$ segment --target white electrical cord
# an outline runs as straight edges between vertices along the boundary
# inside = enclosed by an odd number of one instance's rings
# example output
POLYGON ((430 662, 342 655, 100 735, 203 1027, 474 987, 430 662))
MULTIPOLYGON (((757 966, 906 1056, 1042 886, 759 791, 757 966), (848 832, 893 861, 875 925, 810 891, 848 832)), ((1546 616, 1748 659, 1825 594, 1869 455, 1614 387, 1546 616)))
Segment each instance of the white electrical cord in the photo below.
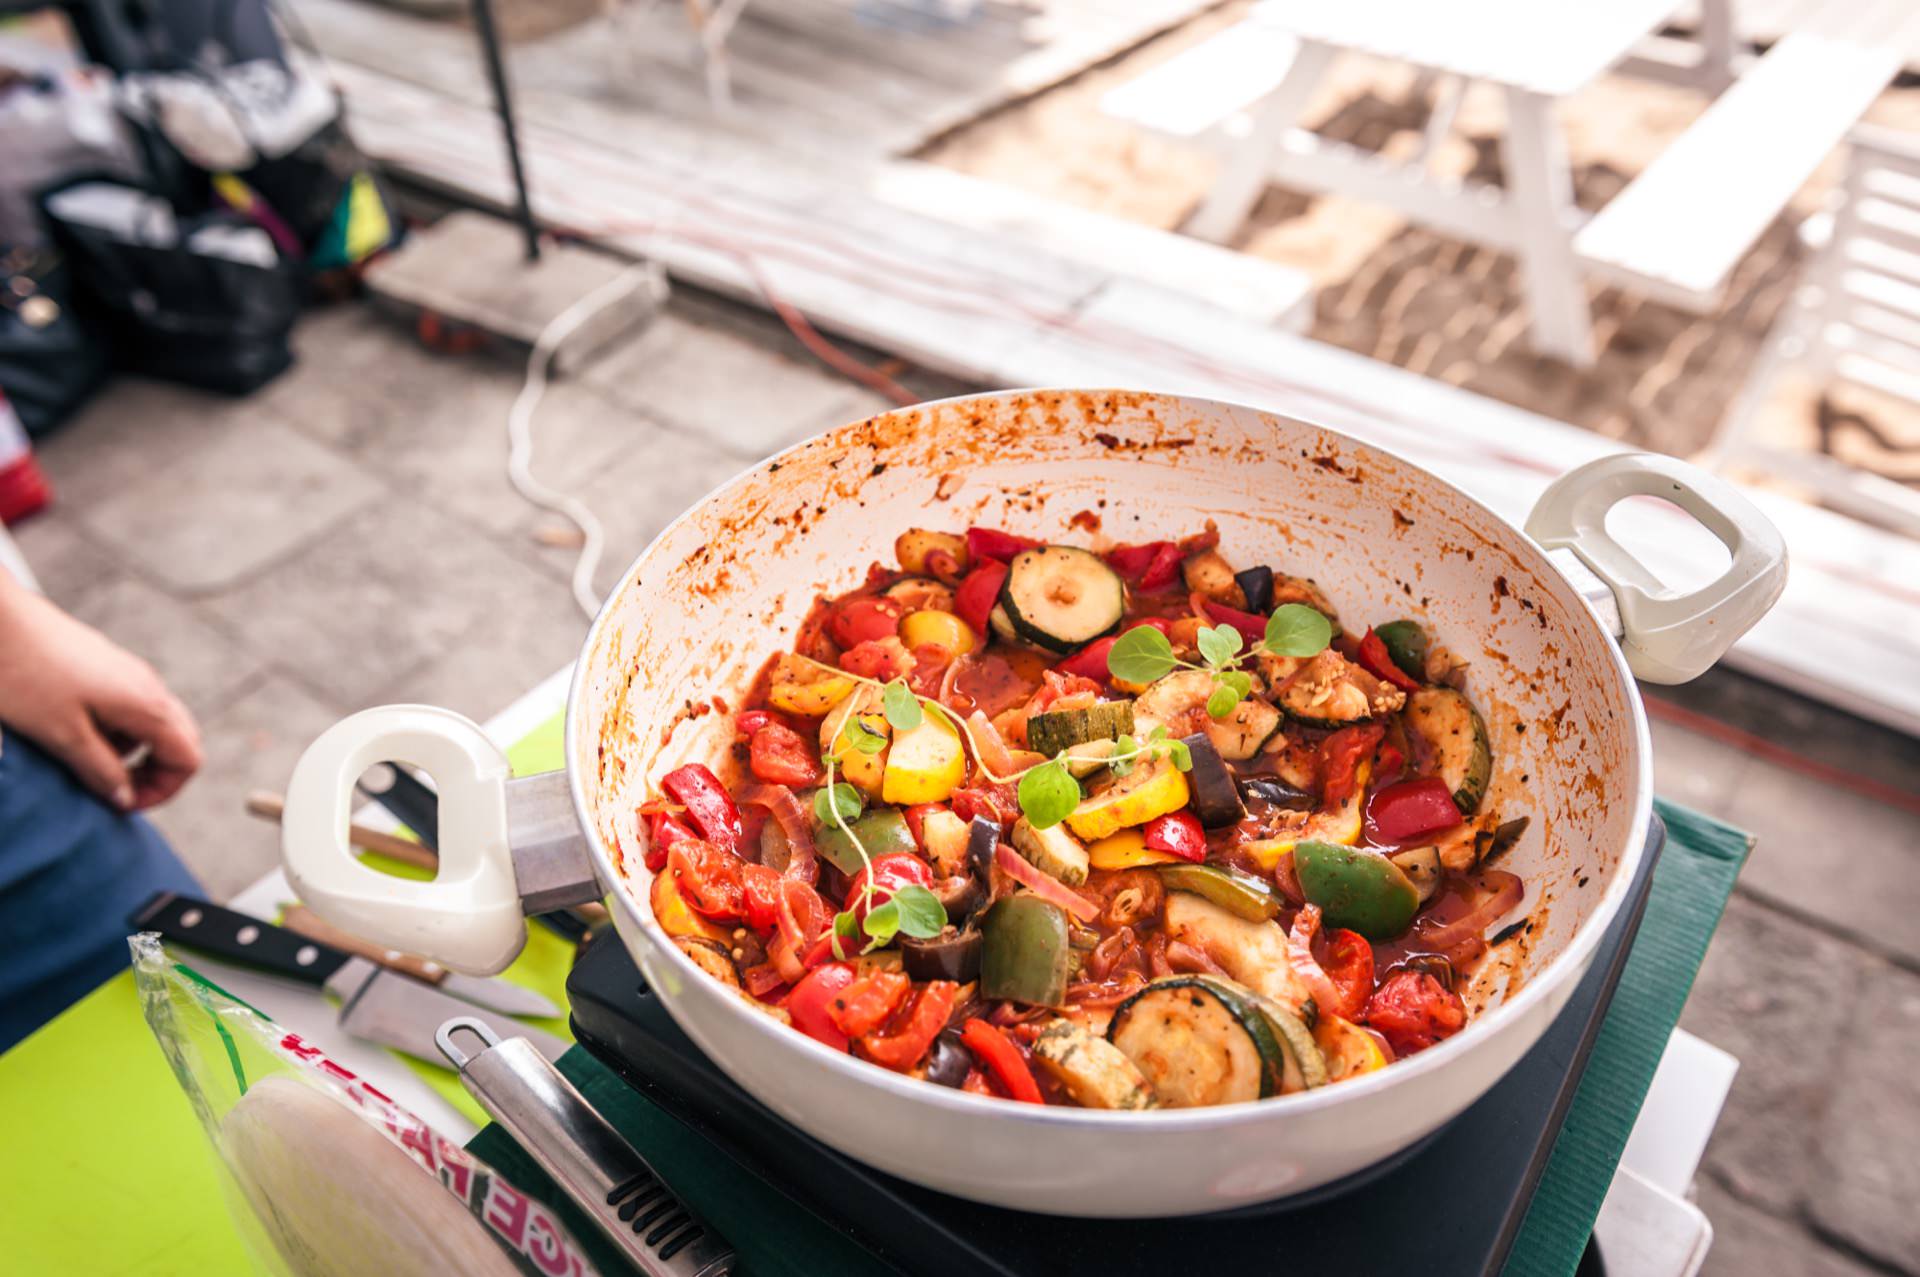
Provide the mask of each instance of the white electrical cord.
POLYGON ((569 520, 579 529, 583 540, 571 575, 571 588, 577 604, 589 620, 597 615, 601 601, 592 582, 603 550, 604 534, 600 522, 583 502, 546 486, 531 473, 533 416, 545 392, 554 354, 567 337, 600 311, 623 300, 644 285, 654 288, 657 302, 664 281, 656 263, 641 261, 571 304, 543 328, 530 351, 526 379, 507 416, 509 451, 507 475, 514 488, 530 503, 569 520))

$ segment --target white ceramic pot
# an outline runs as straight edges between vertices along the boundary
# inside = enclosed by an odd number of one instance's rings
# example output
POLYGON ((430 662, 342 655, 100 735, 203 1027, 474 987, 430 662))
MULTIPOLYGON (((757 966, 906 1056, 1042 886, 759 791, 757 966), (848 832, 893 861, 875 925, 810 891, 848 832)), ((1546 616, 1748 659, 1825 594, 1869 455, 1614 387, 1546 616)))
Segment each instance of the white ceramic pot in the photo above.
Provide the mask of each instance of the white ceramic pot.
POLYGON ((483 974, 509 963, 525 937, 521 913, 606 896, 622 939, 677 1022, 729 1076, 800 1129, 891 1174, 963 1197, 1036 1211, 1095 1216, 1182 1214, 1230 1208, 1311 1189, 1388 1157, 1445 1123, 1497 1082, 1547 1028, 1587 967, 1641 857, 1651 806, 1648 731, 1632 674, 1669 683, 1701 673, 1776 599, 1785 579, 1785 546, 1765 518, 1730 487, 1682 463, 1651 455, 1608 457, 1556 482, 1522 533, 1455 488, 1399 458, 1327 429, 1220 402, 1120 391, 1021 391, 957 399, 896 411, 823 434, 735 478, 671 525, 632 565, 586 637, 568 702, 565 772, 511 781, 505 759, 468 719, 419 705, 367 710, 331 728, 301 758, 288 792, 283 857, 296 891, 325 919, 368 938, 483 974), (1494 949, 1467 991, 1477 1014, 1461 1034, 1392 1068, 1339 1085, 1255 1103, 1134 1114, 1012 1104, 913 1081, 829 1049, 757 1012, 697 970, 652 921, 636 808, 665 770, 727 749, 734 699, 769 653, 787 647, 815 595, 853 588, 905 527, 987 525, 1058 539, 1082 511, 1119 542, 1184 534, 1216 519, 1229 557, 1315 577, 1347 619, 1416 618, 1469 665, 1469 691, 1485 713, 1496 749, 1489 808, 1533 821, 1504 864, 1525 879, 1527 927, 1494 949), (346 846, 351 784, 367 765, 391 758, 427 768, 441 788, 441 872, 433 883, 403 882, 358 865, 346 846), (1634 494, 1659 495, 1691 513, 1727 543, 1732 565, 1717 582, 1684 596, 1669 595, 1604 532, 1606 510, 1634 494))

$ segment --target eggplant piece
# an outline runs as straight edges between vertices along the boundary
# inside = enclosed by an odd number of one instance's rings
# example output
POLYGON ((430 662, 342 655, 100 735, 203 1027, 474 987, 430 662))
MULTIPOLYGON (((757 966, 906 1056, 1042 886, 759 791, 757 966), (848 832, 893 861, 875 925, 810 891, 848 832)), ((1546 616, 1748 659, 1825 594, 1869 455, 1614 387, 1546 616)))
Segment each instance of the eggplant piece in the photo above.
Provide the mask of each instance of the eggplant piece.
POLYGON ((1246 813, 1231 771, 1207 734, 1201 731, 1183 738, 1193 764, 1187 774, 1191 807, 1205 828, 1223 828, 1235 825, 1245 818, 1246 813))
POLYGON ((979 978, 984 939, 980 932, 947 926, 939 935, 927 939, 903 938, 900 943, 903 969, 910 978, 917 981, 944 980, 965 984, 979 978))
POLYGON ((973 1063, 973 1056, 961 1043, 958 1031, 948 1029, 941 1032, 935 1039, 929 1051, 924 1068, 924 1079, 929 1082, 955 1089, 962 1087, 973 1063))
POLYGON ((974 817, 970 823, 967 858, 975 878, 982 883, 991 881, 990 873, 1001 837, 1001 828, 998 822, 987 816, 981 815, 974 817))
POLYGON ((1316 801, 1313 795, 1297 788, 1276 777, 1257 776, 1240 778, 1237 783, 1241 795, 1246 799, 1257 799, 1274 806, 1292 809, 1310 809, 1316 801))
POLYGON ((1245 597, 1247 611, 1255 614, 1264 615, 1271 611, 1273 606, 1274 575, 1270 567, 1262 565, 1249 568, 1235 574, 1234 579, 1245 597))
POLYGON ((949 920, 957 925, 965 922, 987 902, 985 888, 968 873, 936 879, 931 890, 944 909, 949 920))

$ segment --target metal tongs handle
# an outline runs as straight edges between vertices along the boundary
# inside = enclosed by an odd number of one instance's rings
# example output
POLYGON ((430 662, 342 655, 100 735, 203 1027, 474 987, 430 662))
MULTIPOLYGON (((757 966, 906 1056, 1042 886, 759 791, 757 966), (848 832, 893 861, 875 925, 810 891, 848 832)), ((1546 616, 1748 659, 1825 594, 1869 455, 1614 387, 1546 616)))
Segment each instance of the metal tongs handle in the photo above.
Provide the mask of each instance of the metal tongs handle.
POLYGON ((735 1256, 730 1246, 689 1212, 637 1152, 599 1114, 563 1076, 523 1038, 499 1039, 483 1021, 461 1016, 442 1024, 435 1039, 471 1094, 647 1277, 722 1277, 731 1272, 735 1256), (469 1055, 454 1038, 468 1031, 485 1043, 482 1049, 469 1055))

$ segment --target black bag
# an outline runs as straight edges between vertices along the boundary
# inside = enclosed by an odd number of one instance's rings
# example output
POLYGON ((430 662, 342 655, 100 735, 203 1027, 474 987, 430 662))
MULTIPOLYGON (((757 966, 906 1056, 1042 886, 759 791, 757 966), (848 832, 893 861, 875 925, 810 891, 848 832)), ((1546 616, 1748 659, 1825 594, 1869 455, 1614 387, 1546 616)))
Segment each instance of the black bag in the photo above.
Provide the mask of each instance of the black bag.
POLYGON ((45 248, 0 250, 0 394, 11 406, 30 436, 40 437, 58 426, 95 391, 108 372, 106 346, 86 327, 71 302, 65 266, 58 252, 45 248))
POLYGON ((44 195, 41 208, 56 241, 68 255, 79 301, 107 333, 115 367, 209 389, 244 395, 291 366, 290 333, 305 300, 300 264, 270 250, 265 263, 241 260, 193 246, 189 241, 208 228, 265 235, 245 218, 222 210, 191 216, 159 215, 150 226, 109 229, 61 215, 53 207, 60 193, 88 183, 83 179, 44 195))

